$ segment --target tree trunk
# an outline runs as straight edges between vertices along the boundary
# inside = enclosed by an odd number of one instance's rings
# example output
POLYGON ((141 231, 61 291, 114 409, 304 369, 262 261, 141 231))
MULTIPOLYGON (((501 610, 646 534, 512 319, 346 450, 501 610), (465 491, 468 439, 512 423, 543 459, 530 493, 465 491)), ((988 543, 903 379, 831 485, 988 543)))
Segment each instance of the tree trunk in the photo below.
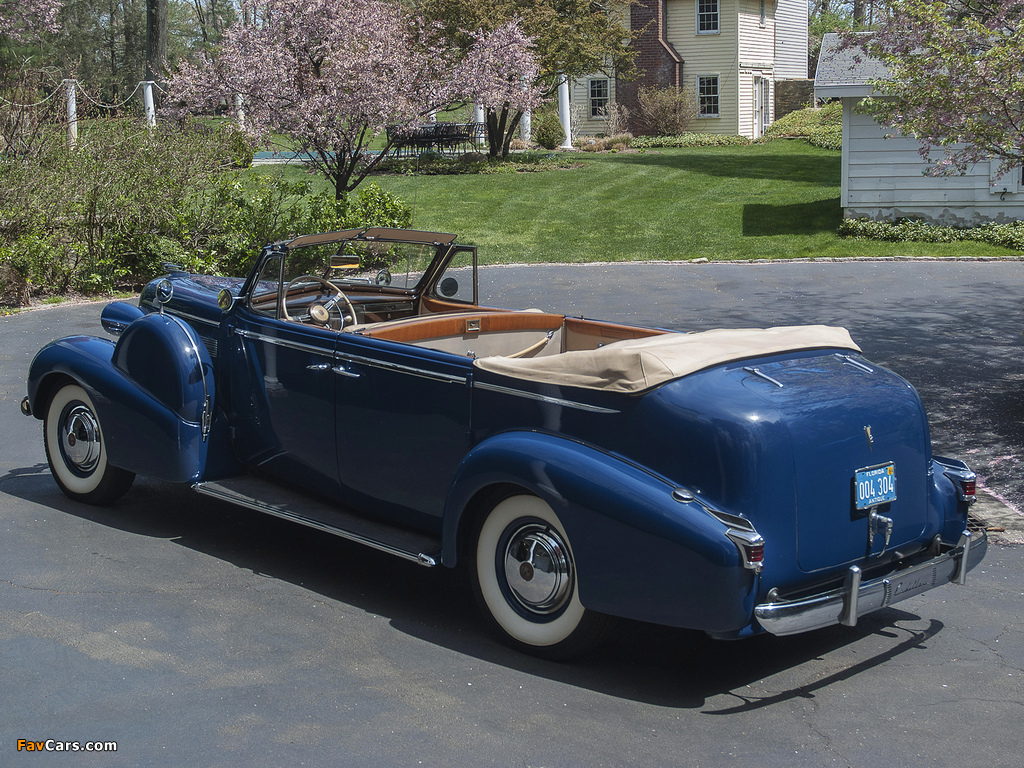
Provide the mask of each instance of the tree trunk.
POLYGON ((522 110, 512 114, 509 106, 505 104, 500 112, 492 108, 488 108, 486 113, 487 137, 489 153, 489 158, 507 158, 510 151, 511 142, 519 126, 523 114, 522 110))
POLYGON ((164 64, 167 53, 167 36, 168 0, 147 0, 147 31, 145 76, 147 80, 163 80, 164 64))

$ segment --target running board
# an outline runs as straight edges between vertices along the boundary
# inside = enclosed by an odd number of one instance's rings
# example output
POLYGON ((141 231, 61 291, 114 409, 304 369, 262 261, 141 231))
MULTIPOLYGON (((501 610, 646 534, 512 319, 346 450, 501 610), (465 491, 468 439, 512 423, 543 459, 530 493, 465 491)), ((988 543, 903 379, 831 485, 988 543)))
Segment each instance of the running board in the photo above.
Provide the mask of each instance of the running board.
POLYGON ((325 502, 289 489, 255 476, 246 475, 221 480, 196 483, 191 487, 198 493, 314 528, 429 567, 437 565, 440 560, 441 541, 429 535, 368 519, 350 512, 345 507, 325 502), (324 523, 321 518, 330 519, 335 523, 324 523))

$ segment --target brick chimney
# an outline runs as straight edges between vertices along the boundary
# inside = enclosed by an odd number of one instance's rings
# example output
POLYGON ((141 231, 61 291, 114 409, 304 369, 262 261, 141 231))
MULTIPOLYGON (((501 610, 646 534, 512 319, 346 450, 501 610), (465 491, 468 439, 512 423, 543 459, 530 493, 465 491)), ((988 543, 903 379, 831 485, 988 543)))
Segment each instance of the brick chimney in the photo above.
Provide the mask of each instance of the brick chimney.
POLYGON ((638 77, 631 81, 616 79, 616 100, 627 107, 630 113, 630 129, 635 135, 642 130, 636 121, 640 112, 637 97, 638 87, 681 87, 684 61, 674 47, 665 39, 666 9, 666 0, 639 0, 631 6, 631 30, 644 30, 632 44, 637 53, 635 64, 638 77))

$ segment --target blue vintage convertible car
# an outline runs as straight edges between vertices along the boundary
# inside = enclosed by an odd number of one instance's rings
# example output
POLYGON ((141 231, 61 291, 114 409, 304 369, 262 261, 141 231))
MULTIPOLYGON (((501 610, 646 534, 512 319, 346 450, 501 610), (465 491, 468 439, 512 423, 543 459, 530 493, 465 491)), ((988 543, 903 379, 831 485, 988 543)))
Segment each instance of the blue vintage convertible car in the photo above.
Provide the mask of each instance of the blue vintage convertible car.
POLYGON ((105 505, 126 492, 136 473, 190 485, 200 493, 320 529, 428 566, 465 564, 484 616, 516 648, 551 658, 569 657, 594 646, 619 616, 704 631, 717 638, 740 638, 765 631, 784 636, 836 624, 855 625, 861 616, 948 582, 962 583, 986 553, 987 538, 966 528, 975 475, 962 462, 933 456, 923 404, 909 383, 863 357, 845 329, 816 326, 678 333, 570 317, 543 311, 507 311, 478 305, 476 251, 448 234, 386 229, 363 229, 304 236, 265 247, 246 280, 189 275, 169 266, 170 275, 145 287, 138 306, 116 301, 103 309, 102 324, 116 340, 75 335, 44 346, 31 365, 23 411, 44 422, 45 451, 57 485, 72 499, 105 505))

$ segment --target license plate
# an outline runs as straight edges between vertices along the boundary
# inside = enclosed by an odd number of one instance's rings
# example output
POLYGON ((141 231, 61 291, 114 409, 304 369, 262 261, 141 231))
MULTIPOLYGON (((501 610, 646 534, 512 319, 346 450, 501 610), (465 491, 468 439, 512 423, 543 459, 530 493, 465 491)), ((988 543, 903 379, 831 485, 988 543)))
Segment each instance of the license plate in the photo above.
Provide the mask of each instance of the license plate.
POLYGON ((855 474, 855 500, 857 510, 866 509, 896 500, 896 480, 895 467, 893 463, 883 465, 857 470, 855 474))

